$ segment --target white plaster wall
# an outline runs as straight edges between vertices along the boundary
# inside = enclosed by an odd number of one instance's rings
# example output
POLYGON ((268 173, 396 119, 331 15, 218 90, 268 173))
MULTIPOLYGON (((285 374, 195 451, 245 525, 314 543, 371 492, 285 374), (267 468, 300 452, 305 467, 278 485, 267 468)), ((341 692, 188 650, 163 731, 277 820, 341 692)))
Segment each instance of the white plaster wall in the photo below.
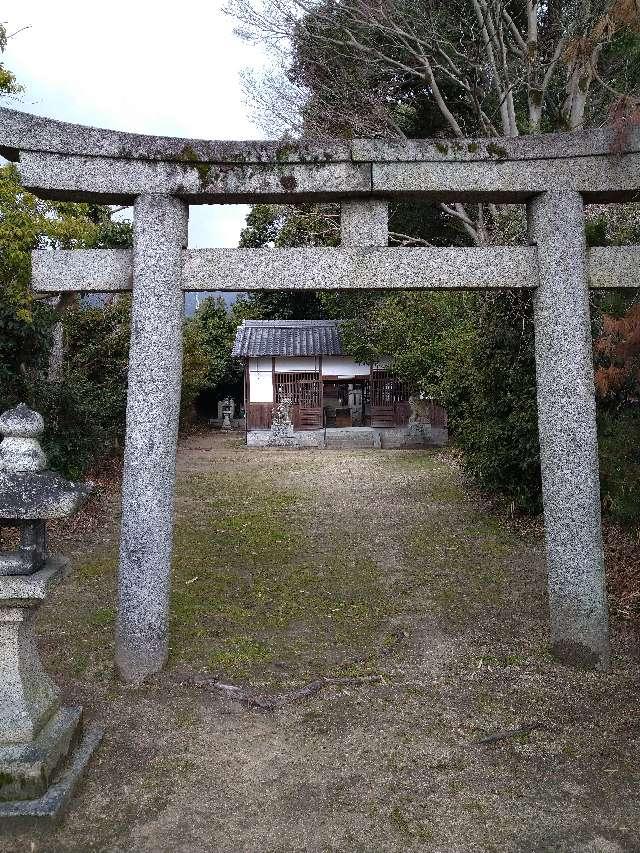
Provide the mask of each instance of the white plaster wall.
POLYGON ((304 372, 310 372, 317 371, 319 359, 315 357, 301 357, 295 358, 291 357, 275 358, 275 368, 276 372, 293 372, 297 371, 304 372))
POLYGON ((324 356, 322 363, 322 376, 335 376, 347 378, 354 376, 370 376, 370 369, 369 365, 356 363, 354 360, 346 357, 338 357, 324 356))
POLYGON ((263 359, 249 359, 249 390, 250 402, 255 403, 273 403, 272 365, 272 358, 265 358, 263 359))

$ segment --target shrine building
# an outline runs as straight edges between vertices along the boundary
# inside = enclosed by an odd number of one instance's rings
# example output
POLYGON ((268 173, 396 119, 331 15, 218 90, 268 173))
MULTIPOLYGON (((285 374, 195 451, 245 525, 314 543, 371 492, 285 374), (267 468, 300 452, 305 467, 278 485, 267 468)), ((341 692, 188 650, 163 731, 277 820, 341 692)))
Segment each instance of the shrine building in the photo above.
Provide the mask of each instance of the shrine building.
MULTIPOLYGON (((282 400, 291 400, 290 415, 295 431, 343 430, 361 428, 402 433, 416 417, 416 407, 411 398, 409 387, 389 370, 390 359, 374 364, 360 364, 345 353, 342 345, 339 322, 335 320, 245 320, 238 328, 232 354, 244 360, 244 392, 247 432, 270 430, 273 410, 282 400)), ((420 401, 422 411, 426 410, 438 444, 446 439, 446 411, 431 401, 420 401)))

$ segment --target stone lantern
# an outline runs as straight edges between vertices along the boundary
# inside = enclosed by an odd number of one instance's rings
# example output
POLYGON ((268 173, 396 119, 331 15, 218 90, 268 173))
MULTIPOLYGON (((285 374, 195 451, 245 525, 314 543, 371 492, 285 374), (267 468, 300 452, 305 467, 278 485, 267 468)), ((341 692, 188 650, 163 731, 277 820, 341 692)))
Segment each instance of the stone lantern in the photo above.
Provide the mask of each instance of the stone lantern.
POLYGON ((234 401, 228 396, 223 400, 221 409, 223 417, 223 420, 221 428, 222 430, 229 431, 233 429, 231 418, 233 417, 234 407, 234 401))
POLYGON ((44 671, 37 649, 33 628, 35 614, 53 587, 69 573, 69 561, 60 555, 49 555, 47 551, 46 521, 72 515, 89 496, 90 486, 71 483, 52 471, 46 470, 47 461, 38 440, 44 428, 42 417, 22 404, 0 416, 0 432, 4 437, 0 445, 0 535, 8 529, 13 529, 9 547, 0 545, 0 823, 17 820, 55 817, 67 803, 79 778, 102 735, 102 729, 95 725, 82 728, 82 707, 62 707, 60 690, 44 671))

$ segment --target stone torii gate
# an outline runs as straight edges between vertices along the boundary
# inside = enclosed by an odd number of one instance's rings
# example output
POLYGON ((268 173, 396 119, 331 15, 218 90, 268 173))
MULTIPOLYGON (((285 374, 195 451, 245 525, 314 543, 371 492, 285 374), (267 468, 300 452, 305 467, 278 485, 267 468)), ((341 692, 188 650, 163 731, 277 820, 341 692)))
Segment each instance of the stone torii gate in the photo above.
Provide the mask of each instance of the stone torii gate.
POLYGON ((548 572, 552 650, 563 662, 604 669, 609 665, 608 623, 605 591, 588 288, 640 287, 640 247, 586 249, 584 203, 636 200, 640 189, 640 131, 630 132, 624 153, 613 155, 614 137, 608 130, 507 139, 390 142, 379 140, 336 141, 323 145, 207 141, 136 135, 67 124, 5 109, 0 111, 0 154, 18 163, 23 185, 41 198, 134 205, 134 249, 40 252, 33 253, 33 288, 42 293, 133 290, 119 582, 116 663, 124 679, 136 682, 161 669, 166 660, 176 452, 182 356, 183 292, 309 289, 464 289, 525 288, 534 290, 536 370, 548 572), (269 202, 289 203, 339 201, 342 209, 342 247, 334 248, 188 250, 187 244, 188 205, 269 202), (457 248, 388 248, 387 205, 393 197, 470 202, 527 203, 531 245, 523 247, 457 248))

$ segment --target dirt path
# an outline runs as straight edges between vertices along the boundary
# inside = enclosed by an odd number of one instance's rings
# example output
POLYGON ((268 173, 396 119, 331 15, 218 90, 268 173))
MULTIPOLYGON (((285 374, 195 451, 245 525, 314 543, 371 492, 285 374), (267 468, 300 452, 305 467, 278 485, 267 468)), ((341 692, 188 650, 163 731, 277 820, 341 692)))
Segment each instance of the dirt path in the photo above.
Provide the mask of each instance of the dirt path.
POLYGON ((637 805, 640 725, 636 658, 624 631, 615 633, 615 669, 609 674, 582 673, 556 665, 547 655, 542 545, 538 533, 520 534, 484 510, 476 497, 465 493, 459 471, 446 453, 395 451, 278 452, 248 450, 231 439, 198 436, 181 444, 172 611, 172 651, 169 669, 152 683, 137 689, 120 686, 111 672, 117 504, 109 504, 89 554, 76 561, 76 573, 40 619, 43 655, 68 696, 107 724, 108 734, 62 827, 45 837, 25 834, 0 841, 1 851, 465 851, 640 851, 640 810, 637 805), (480 744, 481 738, 533 726, 526 732, 480 744), (310 696, 291 701, 291 692, 315 682, 310 696), (242 688, 242 695, 214 687, 215 678, 242 688), (273 711, 259 708, 275 698, 283 704, 273 711))

